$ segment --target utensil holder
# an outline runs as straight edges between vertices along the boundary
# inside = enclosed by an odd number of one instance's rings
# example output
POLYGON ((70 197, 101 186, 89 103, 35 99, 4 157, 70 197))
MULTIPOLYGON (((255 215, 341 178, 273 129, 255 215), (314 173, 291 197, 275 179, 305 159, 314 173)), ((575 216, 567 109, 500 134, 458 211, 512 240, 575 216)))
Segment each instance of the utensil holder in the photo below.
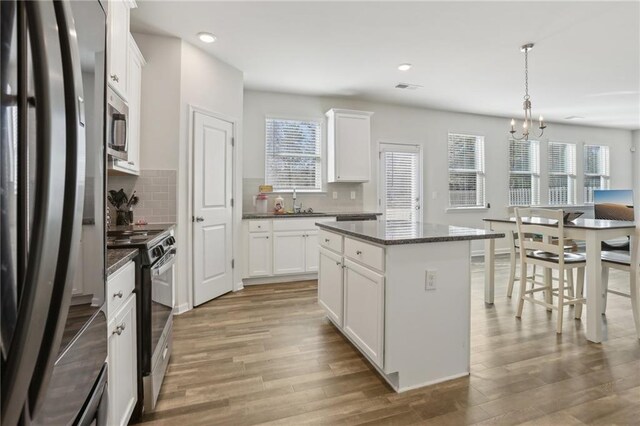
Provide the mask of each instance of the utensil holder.
POLYGON ((123 225, 127 225, 131 224, 132 220, 133 212, 129 211, 123 211, 117 210, 116 213, 116 225, 120 226, 123 225))

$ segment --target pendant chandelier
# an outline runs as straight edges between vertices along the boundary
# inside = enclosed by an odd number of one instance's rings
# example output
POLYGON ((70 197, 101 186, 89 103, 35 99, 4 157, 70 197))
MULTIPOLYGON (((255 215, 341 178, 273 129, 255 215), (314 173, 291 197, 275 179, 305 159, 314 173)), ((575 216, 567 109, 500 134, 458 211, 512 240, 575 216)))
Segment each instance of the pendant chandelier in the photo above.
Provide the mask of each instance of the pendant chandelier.
MULTIPOLYGON (((522 136, 516 136, 515 124, 517 124, 513 118, 511 121, 511 130, 509 131, 512 139, 521 140, 529 140, 530 131, 533 127, 532 110, 532 106, 529 93, 528 82, 528 52, 533 48, 534 44, 533 43, 529 43, 521 46, 521 51, 524 52, 525 62, 525 92, 523 105, 524 115, 524 119, 522 127, 522 136)), ((538 138, 542 136, 546 127, 542 116, 540 116, 538 122, 538 129, 541 131, 535 136, 538 138)))

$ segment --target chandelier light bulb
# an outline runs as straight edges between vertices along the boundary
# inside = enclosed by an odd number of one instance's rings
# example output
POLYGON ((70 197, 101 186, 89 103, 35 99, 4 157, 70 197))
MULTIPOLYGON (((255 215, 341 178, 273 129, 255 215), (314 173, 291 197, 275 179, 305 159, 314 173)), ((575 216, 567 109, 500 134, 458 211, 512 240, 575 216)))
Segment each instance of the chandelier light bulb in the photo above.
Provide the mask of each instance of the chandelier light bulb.
POLYGON ((511 119, 511 126, 514 127, 515 125, 515 120, 513 119, 511 119))

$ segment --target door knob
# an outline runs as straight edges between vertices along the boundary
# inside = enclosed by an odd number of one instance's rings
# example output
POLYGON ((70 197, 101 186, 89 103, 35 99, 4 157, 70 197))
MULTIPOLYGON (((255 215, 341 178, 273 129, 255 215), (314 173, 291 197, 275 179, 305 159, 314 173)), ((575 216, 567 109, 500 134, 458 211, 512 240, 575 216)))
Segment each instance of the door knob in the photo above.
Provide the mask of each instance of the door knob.
POLYGON ((195 219, 196 222, 202 222, 204 221, 204 217, 200 216, 196 216, 195 219))

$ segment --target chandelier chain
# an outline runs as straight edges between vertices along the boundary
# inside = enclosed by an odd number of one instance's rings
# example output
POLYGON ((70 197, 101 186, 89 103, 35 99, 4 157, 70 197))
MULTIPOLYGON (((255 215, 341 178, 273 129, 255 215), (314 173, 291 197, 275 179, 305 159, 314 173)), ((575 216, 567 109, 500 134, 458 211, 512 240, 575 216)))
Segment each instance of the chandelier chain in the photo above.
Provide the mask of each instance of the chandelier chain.
POLYGON ((524 54, 525 58, 525 94, 524 99, 526 100, 530 98, 528 91, 529 86, 528 85, 528 48, 525 48, 524 54))

